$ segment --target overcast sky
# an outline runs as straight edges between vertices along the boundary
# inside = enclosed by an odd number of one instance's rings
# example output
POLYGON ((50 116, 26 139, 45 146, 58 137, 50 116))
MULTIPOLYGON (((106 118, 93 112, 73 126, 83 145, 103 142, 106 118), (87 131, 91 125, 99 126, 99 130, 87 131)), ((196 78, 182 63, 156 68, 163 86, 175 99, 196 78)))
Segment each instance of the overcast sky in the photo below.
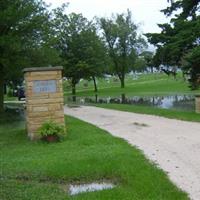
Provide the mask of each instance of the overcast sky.
POLYGON ((73 12, 78 13, 82 13, 86 18, 91 19, 95 16, 101 17, 105 16, 109 18, 112 13, 120 13, 124 12, 128 9, 130 9, 131 10, 133 14, 133 18, 137 24, 139 23, 141 24, 140 28, 142 33, 151 32, 160 32, 160 29, 157 27, 157 23, 160 23, 167 22, 168 18, 167 20, 164 15, 160 12, 161 9, 166 8, 168 4, 166 0, 44 0, 48 3, 51 3, 53 8, 59 6, 63 3, 65 3, 69 2, 69 6, 67 10, 67 13, 73 12))

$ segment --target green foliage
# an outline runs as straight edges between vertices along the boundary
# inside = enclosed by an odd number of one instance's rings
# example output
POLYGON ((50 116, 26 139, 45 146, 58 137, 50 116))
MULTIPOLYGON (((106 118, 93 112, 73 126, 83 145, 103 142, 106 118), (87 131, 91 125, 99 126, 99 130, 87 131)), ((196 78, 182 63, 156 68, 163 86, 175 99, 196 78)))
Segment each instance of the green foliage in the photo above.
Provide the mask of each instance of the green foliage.
POLYGON ((46 37, 48 31, 49 19, 49 13, 46 8, 46 5, 42 1, 30 0, 17 0, 13 1, 9 0, 4 0, 6 1, 1 1, 1 5, 0 20, 1 25, 0 34, 0 50, 1 48, 0 62, 3 72, 5 81, 6 79, 10 80, 15 79, 22 74, 21 69, 25 66, 29 66, 31 59, 31 53, 29 52, 37 51, 37 49, 41 47, 46 37))
POLYGON ((54 65, 56 63, 58 63, 58 57, 54 49, 51 48, 49 42, 52 35, 50 28, 50 13, 47 8, 44 2, 40 0, 1 0, 0 7, 0 52, 1 50, 0 59, 0 112, 2 111, 3 103, 3 84, 11 81, 15 82, 21 80, 23 75, 21 70, 25 67, 34 67, 54 65))
MULTIPOLYGON (((200 36, 200 19, 199 10, 200 2, 197 0, 181 0, 177 1, 171 1, 170 6, 161 11, 167 16, 171 16, 171 20, 170 23, 160 24, 158 26, 162 29, 161 33, 150 33, 145 35, 148 37, 149 42, 157 46, 157 50, 156 54, 154 58, 154 63, 158 66, 161 64, 182 67, 183 63, 182 62, 184 57, 187 57, 187 63, 191 51, 199 46, 200 42, 199 40, 200 36)), ((186 69, 189 71, 191 78, 192 89, 197 88, 197 82, 193 74, 197 72, 193 64, 187 67, 182 69, 186 69)), ((193 53, 193 57, 195 60, 199 58, 194 58, 194 55, 198 55, 193 53)), ((197 63, 197 67, 199 67, 199 63, 197 63)))
POLYGON ((140 55, 141 57, 142 55, 145 61, 146 65, 146 67, 152 68, 151 69, 152 73, 153 71, 153 67, 155 66, 153 62, 153 56, 154 56, 153 52, 149 51, 143 51, 140 55))
POLYGON ((183 63, 183 68, 184 66, 185 71, 189 71, 190 75, 191 73, 191 78, 189 80, 191 84, 191 88, 194 89, 196 89, 200 87, 200 46, 193 49, 187 54, 185 55, 183 63))
POLYGON ((137 34, 137 32, 138 26, 133 22, 131 13, 128 9, 127 13, 114 15, 110 19, 102 18, 100 20, 100 26, 103 31, 104 41, 105 39, 106 44, 112 63, 113 68, 112 72, 118 76, 121 82, 122 89, 125 85, 124 81, 125 79, 125 74, 129 72, 134 68, 134 64, 138 53, 144 46, 145 42, 141 36, 137 34))
POLYGON ((145 59, 143 58, 145 57, 138 57, 135 62, 134 67, 135 70, 139 72, 141 72, 145 70, 147 66, 146 63, 145 59))
POLYGON ((54 135, 59 136, 63 136, 65 131, 64 132, 64 128, 63 126, 52 121, 47 121, 45 122, 44 122, 40 128, 39 128, 37 132, 38 132, 39 135, 43 137, 43 136, 54 135))
MULTIPOLYGON (((115 81, 113 77, 110 79, 110 83, 109 83, 104 79, 100 79, 98 80, 99 84, 98 97, 119 97, 122 95, 120 94, 125 94, 130 97, 133 96, 159 96, 182 95, 194 95, 200 93, 200 90, 195 91, 189 89, 187 83, 183 81, 182 73, 178 73, 177 78, 175 81, 173 77, 168 78, 165 74, 161 73, 157 73, 153 74, 146 74, 138 75, 138 79, 134 80, 133 81, 133 76, 127 76, 126 79, 126 88, 120 88, 120 83, 115 81)), ((90 96, 94 96, 95 94, 92 88, 92 83, 90 82, 88 83, 88 87, 89 88, 85 89, 82 82, 77 85, 77 96, 85 97, 90 96)), ((66 97, 70 95, 70 94, 69 90, 65 90, 66 97)))
POLYGON ((71 80, 71 84, 74 90, 76 85, 82 77, 88 79, 91 77, 100 76, 104 70, 105 62, 104 64, 105 51, 104 46, 100 38, 97 34, 97 31, 95 25, 92 21, 89 21, 84 17, 80 14, 72 13, 68 15, 64 14, 65 6, 61 8, 54 10, 54 18, 53 23, 57 40, 56 47, 60 53, 63 62, 64 70, 64 75, 71 80))
POLYGON ((13 93, 12 89, 9 88, 8 91, 7 95, 8 97, 12 97, 13 95, 13 93))

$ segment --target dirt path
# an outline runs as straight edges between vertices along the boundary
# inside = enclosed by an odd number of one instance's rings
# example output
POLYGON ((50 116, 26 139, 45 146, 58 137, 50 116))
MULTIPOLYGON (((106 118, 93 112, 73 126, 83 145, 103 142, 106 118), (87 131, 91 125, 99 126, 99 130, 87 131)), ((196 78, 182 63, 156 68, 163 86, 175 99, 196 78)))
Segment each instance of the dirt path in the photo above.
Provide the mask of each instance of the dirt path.
POLYGON ((82 107, 72 108, 65 107, 65 114, 73 116, 95 125, 111 133, 112 135, 123 138, 133 145, 142 150, 147 157, 159 165, 163 170, 167 172, 171 180, 179 187, 190 195, 191 199, 200 200, 200 123, 187 122, 148 115, 138 114, 92 107, 86 106, 80 106, 82 107))

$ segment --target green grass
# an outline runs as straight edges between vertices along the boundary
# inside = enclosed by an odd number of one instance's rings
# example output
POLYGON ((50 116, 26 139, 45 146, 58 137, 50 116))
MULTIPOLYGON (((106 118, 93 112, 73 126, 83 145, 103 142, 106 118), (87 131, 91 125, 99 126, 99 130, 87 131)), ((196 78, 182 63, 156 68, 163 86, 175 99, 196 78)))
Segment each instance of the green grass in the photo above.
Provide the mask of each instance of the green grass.
POLYGON ((19 99, 16 97, 14 97, 10 96, 12 97, 5 95, 4 96, 4 101, 15 101, 19 99))
MULTIPOLYGON (((132 76, 126 76, 126 86, 124 89, 120 88, 120 81, 116 82, 113 78, 110 79, 110 83, 108 83, 103 79, 98 79, 98 86, 99 90, 97 94, 98 98, 105 97, 116 97, 120 98, 123 93, 126 97, 139 96, 158 96, 183 95, 191 95, 200 94, 200 90, 196 90, 192 91, 188 86, 188 83, 183 81, 181 74, 178 74, 177 80, 175 80, 171 77, 167 77, 167 75, 163 74, 144 74, 139 76, 138 80, 133 80, 132 76)), ((161 116, 171 118, 189 121, 195 121, 200 122, 200 116, 194 112, 190 112, 173 110, 164 109, 147 106, 128 105, 110 104, 99 104, 95 106, 97 106, 106 108, 139 113, 149 114, 161 116)), ((92 81, 88 82, 88 86, 86 89, 84 86, 84 80, 77 85, 77 97, 94 97, 95 95, 93 89, 93 85, 92 81)), ((68 103, 68 98, 70 95, 70 89, 65 90, 65 102, 68 103)))
POLYGON ((1 186, 0 195, 2 200, 45 200, 49 199, 60 200, 64 199, 97 200, 154 200, 183 200, 188 199, 187 195, 175 187, 168 179, 165 173, 147 160, 141 152, 121 139, 115 138, 106 132, 94 126, 71 117, 66 117, 67 133, 67 137, 63 142, 52 144, 45 144, 41 142, 31 142, 27 139, 24 127, 24 123, 15 113, 0 115, 0 120, 1 176, 1 186), (68 184, 74 182, 81 183, 94 181, 103 179, 112 180, 117 183, 117 187, 111 190, 100 191, 82 194, 72 197, 68 196, 60 187, 60 184, 68 184))
POLYGON ((136 113, 147 114, 161 116, 169 118, 182 120, 189 121, 200 122, 200 114, 194 113, 196 112, 180 111, 168 109, 157 108, 148 106, 136 105, 115 104, 95 104, 95 106, 110 109, 124 111, 136 113))
MULTIPOLYGON (((138 79, 137 80, 133 80, 130 76, 127 76, 126 81, 126 87, 123 89, 120 88, 120 81, 116 82, 112 78, 109 83, 104 79, 99 79, 98 82, 98 86, 99 90, 98 92, 98 96, 119 96, 123 93, 127 95, 128 96, 157 96, 166 95, 189 94, 193 94, 200 93, 200 90, 195 91, 191 91, 189 87, 187 82, 184 82, 180 74, 178 76, 177 80, 175 80, 171 77, 169 78, 164 74, 147 74, 143 75, 140 75, 138 79)), ((88 86, 84 87, 84 80, 77 85, 77 96, 94 96, 93 82, 92 81, 88 82, 88 86)), ((71 92, 72 91, 68 88, 64 87, 65 89, 65 94, 70 96, 71 92)))

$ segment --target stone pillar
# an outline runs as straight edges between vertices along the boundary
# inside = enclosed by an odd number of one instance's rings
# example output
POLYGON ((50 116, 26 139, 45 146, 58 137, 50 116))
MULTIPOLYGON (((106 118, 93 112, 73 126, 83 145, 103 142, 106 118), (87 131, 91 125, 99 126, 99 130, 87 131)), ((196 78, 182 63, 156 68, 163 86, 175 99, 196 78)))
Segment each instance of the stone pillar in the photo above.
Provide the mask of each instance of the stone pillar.
POLYGON ((63 67, 42 67, 40 68, 27 68, 23 70, 25 79, 25 84, 26 106, 26 124, 28 135, 28 137, 32 140, 40 138, 36 133, 37 129, 47 120, 51 120, 64 126, 64 107, 63 109, 64 103, 63 94, 62 77, 62 73, 63 67))
POLYGON ((195 98, 195 107, 196 113, 200 113, 200 95, 196 95, 195 98))

